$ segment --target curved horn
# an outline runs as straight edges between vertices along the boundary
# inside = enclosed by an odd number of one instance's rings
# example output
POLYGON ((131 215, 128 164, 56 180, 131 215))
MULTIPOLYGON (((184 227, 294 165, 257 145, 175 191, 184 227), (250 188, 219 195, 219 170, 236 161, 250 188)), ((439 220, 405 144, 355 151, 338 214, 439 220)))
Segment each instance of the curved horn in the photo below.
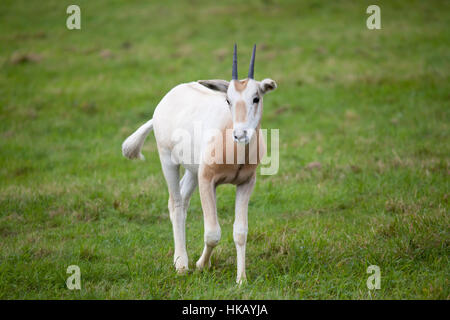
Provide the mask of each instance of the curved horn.
POLYGON ((237 63, 237 46, 235 43, 234 48, 233 62, 232 71, 232 80, 238 80, 237 63))
POLYGON ((252 56, 249 68, 248 77, 250 79, 254 79, 254 69, 255 57, 256 47, 256 43, 253 48, 252 56))

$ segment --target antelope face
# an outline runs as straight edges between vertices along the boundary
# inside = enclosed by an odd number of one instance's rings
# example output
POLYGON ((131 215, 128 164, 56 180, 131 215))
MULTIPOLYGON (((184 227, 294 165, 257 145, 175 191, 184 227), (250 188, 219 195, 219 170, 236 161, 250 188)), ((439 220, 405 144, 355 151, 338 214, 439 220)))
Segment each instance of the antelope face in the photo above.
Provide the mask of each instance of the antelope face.
POLYGON ((261 120, 263 103, 263 96, 268 92, 274 90, 277 86, 275 81, 271 79, 265 79, 261 81, 254 80, 254 69, 256 45, 254 46, 249 69, 248 77, 243 80, 238 80, 237 65, 237 48, 235 44, 234 49, 232 76, 232 80, 228 82, 224 80, 198 80, 199 83, 211 89, 226 93, 226 99, 231 111, 233 123, 233 136, 235 141, 246 144, 250 142, 261 120))
POLYGON ((254 80, 254 70, 256 45, 254 45, 247 79, 240 81, 238 80, 237 63, 237 47, 235 43, 234 50, 232 73, 232 79, 227 91, 227 102, 230 106, 233 119, 233 136, 235 141, 248 144, 260 122, 262 114, 262 98, 264 94, 276 88, 276 82, 270 79, 266 79, 260 82, 254 80))
POLYGON ((232 80, 228 86, 227 95, 227 102, 230 106, 233 122, 233 136, 235 141, 241 143, 249 143, 261 121, 263 105, 263 98, 264 94, 276 88, 276 82, 270 79, 265 79, 260 82, 250 78, 243 80, 232 80))

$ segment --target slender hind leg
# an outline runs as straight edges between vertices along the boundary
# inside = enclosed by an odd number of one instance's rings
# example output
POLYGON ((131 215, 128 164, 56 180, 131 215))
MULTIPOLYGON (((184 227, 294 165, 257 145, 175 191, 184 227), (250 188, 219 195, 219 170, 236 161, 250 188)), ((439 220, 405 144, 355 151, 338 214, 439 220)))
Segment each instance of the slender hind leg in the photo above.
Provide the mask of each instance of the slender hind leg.
POLYGON ((168 186, 169 194, 169 201, 168 206, 173 229, 175 247, 174 254, 174 264, 178 273, 183 274, 188 270, 188 257, 186 249, 185 226, 186 215, 184 211, 183 200, 180 190, 179 171, 179 165, 173 163, 170 157, 170 153, 167 157, 160 149, 160 156, 163 172, 168 186))
POLYGON ((180 190, 182 198, 184 211, 186 216, 188 208, 190 199, 198 184, 198 181, 197 176, 187 169, 183 177, 180 182, 180 190))

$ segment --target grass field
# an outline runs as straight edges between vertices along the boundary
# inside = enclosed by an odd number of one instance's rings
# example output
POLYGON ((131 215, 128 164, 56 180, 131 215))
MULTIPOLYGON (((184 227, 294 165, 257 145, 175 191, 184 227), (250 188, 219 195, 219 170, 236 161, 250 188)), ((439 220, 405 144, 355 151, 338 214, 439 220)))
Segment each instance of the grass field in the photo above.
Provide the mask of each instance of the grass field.
MULTIPOLYGON (((2 0, 0 7, 0 299, 419 299, 450 299, 449 266, 450 88, 450 3, 446 1, 375 1, 381 8, 382 30, 366 29, 368 1, 162 1, 75 1, 81 8, 81 30, 66 29, 66 7, 74 1, 47 1, 2 0), (262 127, 280 129, 280 169, 275 176, 259 176, 249 207, 249 231, 247 249, 247 284, 238 288, 235 283, 236 256, 232 233, 234 213, 234 186, 223 186, 218 189, 218 209, 223 237, 212 257, 212 270, 177 276, 172 265, 173 248, 172 231, 167 208, 167 191, 152 133, 143 149, 146 161, 129 161, 121 156, 121 142, 150 117, 162 96, 176 84, 200 79, 231 78, 232 45, 237 42, 239 47, 240 74, 244 76, 253 43, 258 43, 255 78, 270 77, 278 82, 278 89, 266 97, 262 127), (68 265, 80 266, 82 289, 71 291, 65 287, 68 265), (368 292, 366 268, 377 264, 381 270, 381 289, 368 292)), ((198 192, 194 193, 187 219, 187 244, 191 270, 203 248, 203 220, 198 192)))

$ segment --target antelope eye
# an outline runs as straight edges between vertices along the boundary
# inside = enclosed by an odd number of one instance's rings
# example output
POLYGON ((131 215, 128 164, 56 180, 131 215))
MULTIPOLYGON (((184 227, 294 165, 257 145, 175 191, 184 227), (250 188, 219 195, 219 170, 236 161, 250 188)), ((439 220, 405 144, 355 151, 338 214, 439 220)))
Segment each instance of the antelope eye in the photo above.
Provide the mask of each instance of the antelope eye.
POLYGON ((259 100, 261 100, 257 97, 256 96, 253 100, 254 105, 255 104, 259 103, 259 100))

